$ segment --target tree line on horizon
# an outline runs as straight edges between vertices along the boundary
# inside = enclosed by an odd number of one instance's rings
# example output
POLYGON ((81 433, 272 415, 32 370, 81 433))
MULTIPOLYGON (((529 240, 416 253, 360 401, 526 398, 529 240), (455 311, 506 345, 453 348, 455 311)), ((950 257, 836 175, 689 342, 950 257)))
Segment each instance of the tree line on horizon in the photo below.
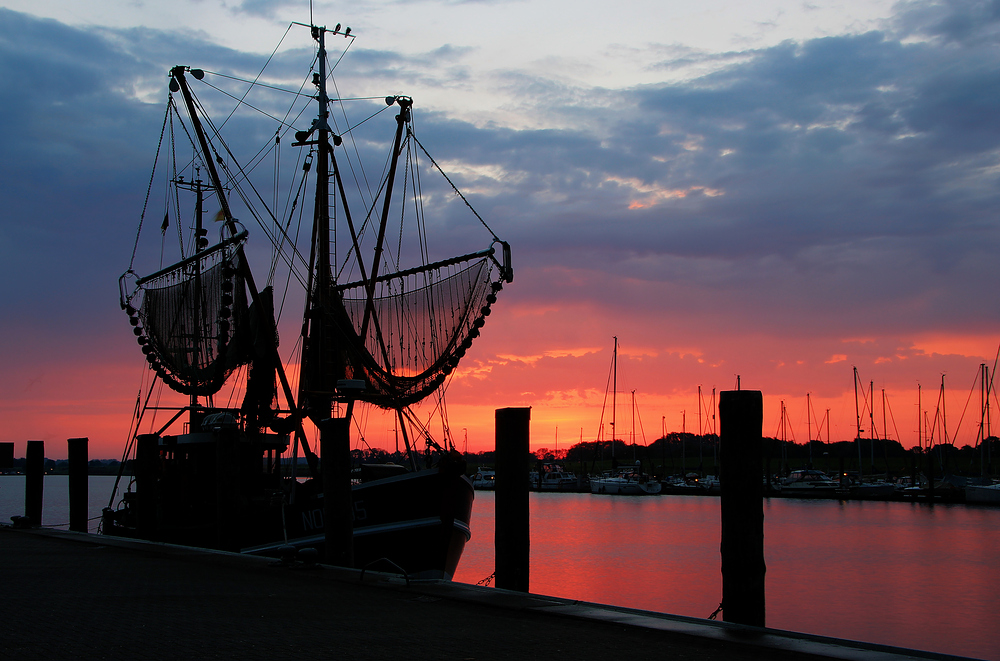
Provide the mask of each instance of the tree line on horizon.
MULTIPOLYGON (((632 444, 619 439, 612 441, 584 441, 562 449, 541 448, 531 452, 528 459, 536 463, 564 463, 568 470, 576 470, 584 474, 598 473, 611 467, 639 462, 647 471, 659 475, 691 471, 710 474, 717 474, 719 435, 672 432, 645 445, 632 444)), ((762 437, 764 461, 772 466, 767 472, 786 473, 797 468, 815 467, 829 471, 859 470, 858 440, 827 442, 815 440, 801 443, 769 437, 762 437)), ((997 468, 994 456, 1000 457, 1000 438, 991 436, 978 446, 945 444, 936 444, 931 451, 940 471, 973 474, 993 474, 997 468)), ((926 448, 905 448, 896 440, 861 438, 860 466, 867 473, 887 472, 897 474, 908 472, 914 463, 922 465, 928 452, 926 448)), ((370 448, 351 450, 353 463, 391 463, 409 465, 406 453, 370 448)), ((88 462, 89 475, 117 475, 121 462, 116 459, 93 459, 88 462)), ((492 450, 464 453, 468 467, 495 465, 495 454, 492 450)), ((46 474, 68 474, 68 460, 56 460, 45 458, 44 463, 46 474)), ((23 472, 26 460, 22 457, 13 459, 13 473, 23 472)))

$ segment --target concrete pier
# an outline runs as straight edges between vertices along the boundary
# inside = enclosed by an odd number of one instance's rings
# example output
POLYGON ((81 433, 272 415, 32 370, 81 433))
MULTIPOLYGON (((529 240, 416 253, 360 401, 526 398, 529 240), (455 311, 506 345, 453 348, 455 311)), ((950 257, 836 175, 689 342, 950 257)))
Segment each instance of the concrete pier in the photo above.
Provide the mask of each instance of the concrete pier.
POLYGON ((32 659, 190 659, 229 658, 270 660, 287 658, 400 659, 528 659, 548 657, 598 659, 634 656, 668 659, 790 661, 794 659, 869 659, 875 661, 959 658, 942 655, 613 607, 519 592, 444 582, 409 582, 397 576, 331 567, 276 566, 269 559, 76 533, 0 527, 0 618, 6 630, 0 658, 13 661, 32 659))

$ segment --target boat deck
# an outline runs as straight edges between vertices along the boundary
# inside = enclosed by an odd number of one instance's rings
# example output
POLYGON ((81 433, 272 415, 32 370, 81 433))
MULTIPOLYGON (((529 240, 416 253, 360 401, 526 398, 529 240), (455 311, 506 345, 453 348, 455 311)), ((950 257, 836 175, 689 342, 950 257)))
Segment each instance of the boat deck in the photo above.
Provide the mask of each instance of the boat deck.
POLYGON ((78 659, 128 658, 150 660, 183 658, 522 659, 549 657, 592 659, 655 653, 656 658, 713 660, 838 658, 843 659, 955 659, 947 656, 645 612, 454 583, 405 581, 399 576, 321 566, 276 566, 268 559, 76 533, 0 528, 0 619, 4 624, 3 659, 73 658, 78 659))

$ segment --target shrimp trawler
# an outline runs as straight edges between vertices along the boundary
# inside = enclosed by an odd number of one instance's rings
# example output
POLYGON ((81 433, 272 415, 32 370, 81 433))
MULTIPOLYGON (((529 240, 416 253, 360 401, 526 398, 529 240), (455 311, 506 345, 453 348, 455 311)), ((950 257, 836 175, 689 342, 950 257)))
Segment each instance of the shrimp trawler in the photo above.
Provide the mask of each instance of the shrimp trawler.
POLYGON ((448 379, 481 330, 504 283, 512 282, 510 251, 466 200, 415 136, 412 99, 406 96, 348 99, 329 93, 339 88, 334 73, 355 38, 351 30, 293 23, 288 29, 308 28, 316 49, 308 74, 290 84, 281 66, 243 78, 178 65, 169 71, 169 93, 154 167, 129 268, 120 279, 121 304, 147 363, 125 452, 133 468, 131 478, 120 475, 102 520, 102 533, 201 547, 270 555, 311 547, 340 564, 362 568, 381 562, 414 577, 451 579, 469 535, 473 489, 444 421, 437 441, 420 404, 442 416, 448 379), (363 435, 365 419, 380 412, 397 424, 405 445, 406 464, 352 465, 351 434, 363 435), (279 328, 297 334, 288 358, 279 350, 279 328), (158 232, 143 232, 143 219, 163 215, 158 232), (281 312, 301 308, 302 318, 282 324, 281 312), (332 56, 326 42, 335 37, 345 46, 332 56), (431 242, 435 231, 444 234, 443 246, 431 242))

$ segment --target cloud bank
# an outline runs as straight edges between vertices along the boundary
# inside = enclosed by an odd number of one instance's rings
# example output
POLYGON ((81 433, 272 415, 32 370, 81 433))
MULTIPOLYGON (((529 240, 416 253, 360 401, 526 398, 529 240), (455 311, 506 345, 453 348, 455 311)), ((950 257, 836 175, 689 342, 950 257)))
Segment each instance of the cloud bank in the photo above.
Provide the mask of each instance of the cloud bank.
MULTIPOLYGON (((460 403, 592 405, 603 384, 611 334, 636 351, 633 373, 642 391, 669 407, 673 396, 703 382, 727 388, 740 372, 773 394, 823 392, 833 401, 850 389, 852 363, 900 390, 949 370, 971 380, 976 365, 992 354, 947 340, 993 338, 1000 319, 993 294, 995 256, 1000 248, 998 205, 1000 83, 999 15, 994 4, 981 2, 908 2, 880 30, 783 43, 750 51, 697 55, 715 61, 711 71, 682 80, 619 88, 580 86, 535 70, 472 70, 467 50, 444 46, 416 57, 356 45, 338 70, 340 91, 459 90, 473 79, 503 92, 501 105, 483 119, 439 103, 416 114, 419 135, 500 235, 514 246, 517 275, 452 389, 460 403)), ((0 121, 7 130, 0 175, 0 269, 3 315, 5 421, 37 401, 84 399, 79 378, 61 380, 59 371, 139 362, 117 303, 116 280, 127 264, 162 116, 167 69, 179 63, 253 76, 261 58, 220 47, 194 33, 76 27, 0 9, 0 64, 6 93, 0 97, 0 121)), ((689 66, 692 52, 663 44, 663 72, 689 66)), ((94 407, 130 406, 132 383, 102 395, 94 407)), ((291 78, 301 49, 276 54, 273 75, 291 78)), ((241 11, 260 14, 269 8, 247 1, 241 11)))

